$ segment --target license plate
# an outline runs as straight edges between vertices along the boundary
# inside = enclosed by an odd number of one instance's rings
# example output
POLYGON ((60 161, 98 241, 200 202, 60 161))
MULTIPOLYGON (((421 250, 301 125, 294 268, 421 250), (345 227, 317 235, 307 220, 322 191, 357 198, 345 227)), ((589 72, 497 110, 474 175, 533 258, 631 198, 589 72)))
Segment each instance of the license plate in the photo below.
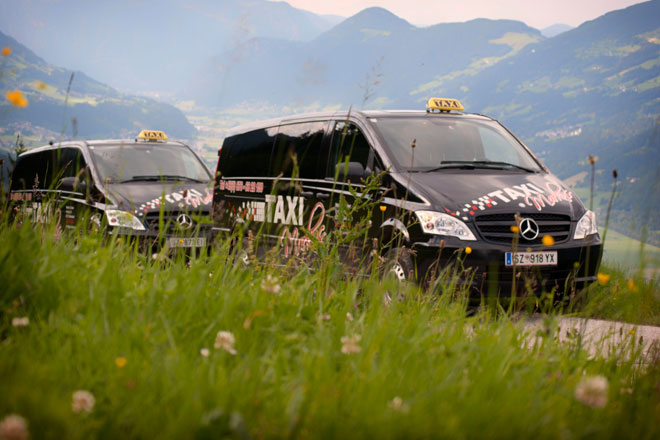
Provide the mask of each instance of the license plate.
POLYGON ((206 237, 191 237, 183 238, 169 237, 168 240, 168 244, 170 248, 176 247, 191 248, 198 247, 202 247, 206 246, 206 237))
POLYGON ((557 251, 539 251, 537 252, 506 252, 505 257, 505 266, 553 266, 558 264, 557 251))

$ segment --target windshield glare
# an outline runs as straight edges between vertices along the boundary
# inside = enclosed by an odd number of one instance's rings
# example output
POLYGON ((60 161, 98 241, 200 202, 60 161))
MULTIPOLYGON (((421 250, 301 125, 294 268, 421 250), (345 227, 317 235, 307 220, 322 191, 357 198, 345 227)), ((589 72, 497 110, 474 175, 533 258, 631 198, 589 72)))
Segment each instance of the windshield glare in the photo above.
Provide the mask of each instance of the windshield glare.
POLYGON ((132 144, 125 144, 94 146, 89 147, 101 179, 109 183, 115 183, 133 180, 138 176, 142 178, 158 176, 179 177, 183 180, 190 179, 202 182, 210 182, 210 176, 204 167, 193 153, 186 147, 177 145, 149 144, 132 144))
POLYGON ((400 169, 416 171, 432 170, 452 162, 500 162, 539 171, 540 167, 516 139, 496 122, 491 121, 445 117, 430 116, 413 118, 372 118, 371 121, 383 138, 395 166, 400 169), (410 147, 415 139, 415 149, 410 147))

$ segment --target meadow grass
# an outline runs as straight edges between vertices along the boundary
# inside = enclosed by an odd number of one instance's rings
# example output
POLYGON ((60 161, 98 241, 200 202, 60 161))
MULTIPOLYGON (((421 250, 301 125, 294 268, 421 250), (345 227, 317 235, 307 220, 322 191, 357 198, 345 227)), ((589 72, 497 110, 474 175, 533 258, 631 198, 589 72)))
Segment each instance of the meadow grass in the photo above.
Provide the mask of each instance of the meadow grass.
POLYGON ((305 266, 283 268, 232 265, 227 243, 220 241, 212 255, 189 259, 139 254, 132 245, 81 234, 55 239, 41 228, 0 226, 0 391, 0 419, 13 412, 25 418, 33 438, 531 438, 658 438, 660 431, 660 360, 640 361, 640 348, 631 342, 619 358, 589 357, 578 336, 568 344, 557 342, 557 321, 546 315, 543 330, 531 336, 509 315, 488 310, 467 310, 462 295, 449 285, 431 293, 390 279, 347 276, 337 261, 325 261, 314 273, 305 266), (73 412, 72 397, 77 390, 88 390, 96 401, 90 411, 73 412), (586 378, 604 376, 609 387, 584 390, 586 378), (387 292, 396 300, 384 301, 387 292))

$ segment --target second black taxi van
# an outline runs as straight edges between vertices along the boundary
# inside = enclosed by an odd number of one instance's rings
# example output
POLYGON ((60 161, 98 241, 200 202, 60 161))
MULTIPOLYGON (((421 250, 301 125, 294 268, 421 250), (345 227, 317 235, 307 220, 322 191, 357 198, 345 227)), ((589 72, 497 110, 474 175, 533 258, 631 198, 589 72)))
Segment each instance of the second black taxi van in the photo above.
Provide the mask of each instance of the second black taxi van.
POLYGON ((10 197, 17 215, 24 220, 36 223, 55 222, 59 232, 81 226, 101 228, 116 236, 130 236, 138 239, 145 249, 155 249, 162 246, 192 248, 210 247, 212 236, 212 226, 209 220, 212 197, 212 175, 200 159, 185 143, 169 140, 163 131, 143 130, 135 140, 95 140, 62 142, 33 149, 19 155, 12 174, 10 197), (88 223, 80 226, 81 220, 88 223))
POLYGON ((486 285, 504 290, 521 274, 533 275, 535 288, 564 290, 568 287, 580 287, 595 280, 602 252, 595 216, 560 180, 553 176, 518 138, 496 120, 485 116, 465 113, 458 100, 431 98, 425 111, 360 111, 296 115, 239 127, 226 137, 220 150, 214 189, 214 221, 219 229, 230 232, 240 224, 258 233, 263 245, 278 248, 284 257, 306 251, 313 240, 322 240, 357 220, 340 217, 340 204, 353 204, 356 197, 371 197, 375 204, 365 212, 368 237, 377 238, 394 261, 391 271, 401 279, 423 279, 430 269, 454 264, 473 269, 465 281, 482 292, 486 285), (377 192, 364 195, 367 176, 380 176, 377 192))

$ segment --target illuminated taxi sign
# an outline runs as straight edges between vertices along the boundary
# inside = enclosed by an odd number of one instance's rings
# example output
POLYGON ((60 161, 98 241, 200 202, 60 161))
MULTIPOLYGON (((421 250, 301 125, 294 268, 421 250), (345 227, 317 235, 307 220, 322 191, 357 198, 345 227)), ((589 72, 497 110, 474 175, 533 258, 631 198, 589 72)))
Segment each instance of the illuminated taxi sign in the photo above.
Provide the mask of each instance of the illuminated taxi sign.
POLYGON ((426 108, 427 112, 439 111, 442 112, 448 112, 453 110, 458 111, 464 110, 464 108, 460 102, 456 99, 440 98, 430 98, 427 103, 426 108))
POLYGON ((150 141, 158 141, 160 140, 165 141, 168 139, 166 134, 162 131, 152 130, 142 130, 138 136, 138 140, 139 139, 150 141))

